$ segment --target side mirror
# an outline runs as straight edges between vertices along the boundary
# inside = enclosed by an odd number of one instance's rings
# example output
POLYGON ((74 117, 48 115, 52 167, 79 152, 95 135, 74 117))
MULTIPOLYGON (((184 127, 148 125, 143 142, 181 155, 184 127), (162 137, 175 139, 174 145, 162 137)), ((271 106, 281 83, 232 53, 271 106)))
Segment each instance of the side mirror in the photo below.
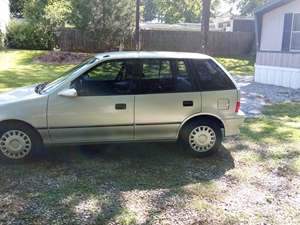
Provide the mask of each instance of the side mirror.
POLYGON ((58 94, 59 96, 68 97, 77 97, 78 95, 77 91, 75 91, 77 90, 73 88, 71 89, 65 89, 59 92, 58 94))

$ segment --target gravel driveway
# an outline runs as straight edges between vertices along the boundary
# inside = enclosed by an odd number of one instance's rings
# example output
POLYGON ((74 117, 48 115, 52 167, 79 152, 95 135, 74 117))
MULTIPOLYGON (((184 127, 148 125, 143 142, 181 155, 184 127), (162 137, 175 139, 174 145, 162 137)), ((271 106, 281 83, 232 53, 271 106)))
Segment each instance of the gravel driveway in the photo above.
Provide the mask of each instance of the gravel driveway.
POLYGON ((300 89, 294 89, 277 86, 272 85, 262 84, 254 82, 254 76, 234 76, 234 78, 237 82, 241 90, 241 110, 245 113, 247 117, 257 117, 261 115, 261 111, 264 105, 271 104, 281 103, 286 102, 300 102, 300 89))

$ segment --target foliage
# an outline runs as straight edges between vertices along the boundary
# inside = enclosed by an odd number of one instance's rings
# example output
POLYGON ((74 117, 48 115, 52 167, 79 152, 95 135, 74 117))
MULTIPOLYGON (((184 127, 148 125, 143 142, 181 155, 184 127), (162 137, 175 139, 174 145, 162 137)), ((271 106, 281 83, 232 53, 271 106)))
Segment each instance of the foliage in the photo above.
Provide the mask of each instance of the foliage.
POLYGON ((175 1, 169 0, 156 0, 156 4, 158 5, 159 11, 158 13, 160 18, 166 23, 172 23, 185 22, 187 23, 200 22, 201 2, 202 1, 196 0, 179 0, 175 1))
POLYGON ((9 48, 24 49, 49 49, 53 48, 54 44, 54 39, 52 33, 49 33, 47 27, 40 26, 32 23, 22 21, 18 21, 12 20, 9 24, 7 28, 7 32, 5 42, 6 40, 6 44, 9 48))
POLYGON ((27 0, 25 4, 24 11, 24 13, 29 22, 34 23, 40 26, 46 26, 48 30, 53 31, 65 25, 70 15, 72 6, 69 0, 27 0))
POLYGON ((23 13, 25 0, 10 0, 10 11, 12 16, 19 18, 19 17, 23 17, 23 13))
POLYGON ((4 48, 4 35, 0 30, 0 49, 4 48))
POLYGON ((144 3, 144 21, 154 21, 152 20, 156 19, 158 10, 157 5, 156 5, 154 0, 145 0, 144 3))
POLYGON ((109 49, 119 45, 127 37, 131 35, 134 29, 135 7, 135 1, 129 0, 89 0, 91 1, 83 0, 72 0, 72 12, 70 18, 70 23, 75 25, 75 27, 79 29, 84 31, 88 31, 88 34, 94 39, 98 41, 102 42, 102 45, 109 49))
POLYGON ((244 16, 247 15, 253 15, 255 10, 261 6, 271 0, 226 0, 226 2, 232 5, 236 5, 238 10, 239 10, 240 14, 244 16))
POLYGON ((52 49, 55 45, 55 37, 54 32, 59 28, 64 26, 71 11, 71 3, 67 0, 27 0, 24 5, 23 11, 26 18, 26 22, 20 21, 22 22, 13 21, 9 24, 8 29, 8 33, 6 39, 8 47, 12 48, 25 49, 52 49))
MULTIPOLYGON (((144 0, 144 21, 151 21, 156 19, 163 22, 168 23, 178 23, 182 22, 187 23, 199 23, 201 18, 201 14, 202 2, 201 0, 179 0, 175 1, 171 0, 144 0)), ((211 9, 212 15, 216 15, 218 7, 220 3, 220 0, 213 0, 211 5, 211 9)))
POLYGON ((266 3, 268 1, 266 0, 241 0, 238 5, 238 8, 242 16, 243 15, 253 15, 255 10, 259 7, 266 3))

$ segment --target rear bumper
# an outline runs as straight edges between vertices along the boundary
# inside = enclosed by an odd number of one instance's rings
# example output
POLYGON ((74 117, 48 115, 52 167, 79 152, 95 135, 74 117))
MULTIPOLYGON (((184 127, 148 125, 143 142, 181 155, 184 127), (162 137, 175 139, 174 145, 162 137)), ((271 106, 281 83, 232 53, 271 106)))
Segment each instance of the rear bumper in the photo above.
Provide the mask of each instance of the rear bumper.
POLYGON ((244 122, 245 118, 245 114, 241 111, 235 115, 236 116, 226 118, 224 121, 225 131, 225 137, 232 136, 240 134, 240 127, 243 122, 244 122))

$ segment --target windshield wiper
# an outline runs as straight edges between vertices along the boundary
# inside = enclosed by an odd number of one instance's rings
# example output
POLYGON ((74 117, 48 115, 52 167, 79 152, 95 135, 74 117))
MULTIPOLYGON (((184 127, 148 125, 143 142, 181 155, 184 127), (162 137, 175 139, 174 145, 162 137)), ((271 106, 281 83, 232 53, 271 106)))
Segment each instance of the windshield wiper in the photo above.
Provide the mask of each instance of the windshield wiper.
POLYGON ((49 82, 46 82, 39 84, 35 87, 35 91, 36 93, 41 94, 41 91, 45 88, 48 83, 49 82))

